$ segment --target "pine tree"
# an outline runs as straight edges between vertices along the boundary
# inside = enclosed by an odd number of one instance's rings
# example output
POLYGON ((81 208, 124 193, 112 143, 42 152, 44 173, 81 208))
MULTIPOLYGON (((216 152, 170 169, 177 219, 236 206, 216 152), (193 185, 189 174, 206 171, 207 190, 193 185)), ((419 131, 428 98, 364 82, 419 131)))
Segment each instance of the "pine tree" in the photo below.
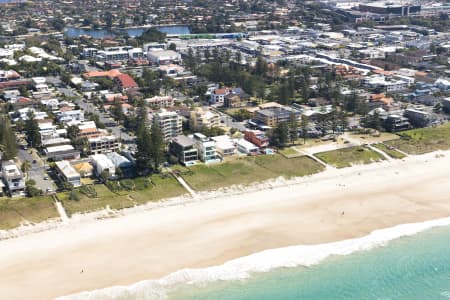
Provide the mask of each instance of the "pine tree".
POLYGON ((142 106, 138 108, 138 113, 137 117, 138 123, 138 127, 136 133, 136 142, 137 146, 136 159, 136 165, 139 170, 144 171, 149 168, 151 160, 152 149, 151 138, 149 130, 147 126, 147 121, 148 123, 146 108, 142 106))
POLYGON ((0 142, 2 154, 2 159, 5 160, 13 159, 17 154, 17 145, 15 135, 10 123, 7 117, 4 116, 0 118, 0 142))
POLYGON ((27 142, 33 147, 39 147, 41 144, 41 139, 39 131, 39 126, 37 121, 34 117, 34 113, 30 113, 28 116, 28 120, 26 120, 25 125, 25 129, 27 136, 27 142))
POLYGON ((290 116, 289 129, 289 135, 292 145, 298 138, 298 126, 297 117, 293 111, 290 116))
POLYGON ((306 144, 306 140, 308 132, 309 120, 309 119, 306 115, 302 115, 301 119, 302 135, 304 142, 304 144, 306 144))
POLYGON ((154 171, 159 172, 159 167, 162 162, 163 162, 164 158, 164 152, 165 148, 164 141, 161 130, 160 129, 157 123, 158 122, 153 122, 151 129, 150 140, 151 138, 151 156, 152 158, 154 171))

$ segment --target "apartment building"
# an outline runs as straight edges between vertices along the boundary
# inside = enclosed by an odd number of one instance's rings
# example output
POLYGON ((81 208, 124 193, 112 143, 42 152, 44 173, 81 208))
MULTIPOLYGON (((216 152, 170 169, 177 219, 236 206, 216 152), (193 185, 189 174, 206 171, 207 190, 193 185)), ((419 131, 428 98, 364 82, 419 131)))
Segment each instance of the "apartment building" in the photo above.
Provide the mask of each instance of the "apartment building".
POLYGON ((113 136, 98 136, 100 137, 90 138, 89 137, 88 142, 89 154, 101 154, 113 152, 118 151, 120 147, 120 144, 117 137, 113 136))
POLYGON ((180 163, 186 166, 190 166, 195 164, 198 160, 198 151, 195 145, 196 145, 195 140, 189 137, 181 135, 172 139, 169 145, 169 153, 177 157, 180 163))
POLYGON ((163 137, 166 142, 173 138, 177 137, 177 136, 182 134, 182 117, 175 112, 170 112, 165 110, 161 110, 161 111, 155 114, 153 121, 157 123, 162 133, 163 137))
POLYGON ((207 108, 197 108, 190 112, 190 127, 195 130, 198 130, 202 128, 206 128, 217 127, 220 125, 220 115, 214 112, 207 108))

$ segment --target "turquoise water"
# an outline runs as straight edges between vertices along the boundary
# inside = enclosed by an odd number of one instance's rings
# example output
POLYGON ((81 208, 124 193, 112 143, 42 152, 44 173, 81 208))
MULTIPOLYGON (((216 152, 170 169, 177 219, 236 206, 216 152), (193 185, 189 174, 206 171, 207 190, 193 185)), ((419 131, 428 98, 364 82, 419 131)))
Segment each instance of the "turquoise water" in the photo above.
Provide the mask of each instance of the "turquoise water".
POLYGON ((392 299, 426 300, 439 299, 450 299, 450 226, 426 231, 410 237, 406 237, 390 242, 386 246, 373 249, 369 251, 359 252, 346 256, 334 256, 317 265, 307 268, 303 267, 278 269, 267 273, 254 274, 251 278, 239 281, 225 281, 208 284, 202 287, 184 286, 168 295, 170 300, 194 300, 201 299, 228 300, 317 299, 369 299, 385 300, 392 299))

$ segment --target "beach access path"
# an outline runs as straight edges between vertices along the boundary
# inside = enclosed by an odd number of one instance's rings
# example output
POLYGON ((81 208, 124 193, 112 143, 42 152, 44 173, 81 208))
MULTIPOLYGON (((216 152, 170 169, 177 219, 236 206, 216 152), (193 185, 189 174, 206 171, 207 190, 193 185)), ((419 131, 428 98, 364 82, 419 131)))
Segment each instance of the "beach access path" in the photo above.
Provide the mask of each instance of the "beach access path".
POLYGON ((128 285, 144 279, 156 279, 184 268, 199 268, 221 264, 232 259, 268 249, 304 244, 317 244, 367 235, 371 231, 396 225, 446 217, 450 216, 450 203, 447 198, 450 193, 450 152, 446 151, 342 169, 331 169, 318 174, 289 181, 273 180, 273 185, 263 184, 253 187, 252 191, 235 194, 224 194, 220 193, 198 194, 195 200, 188 196, 185 203, 157 209, 139 211, 116 218, 65 224, 55 229, 0 242, 0 290, 3 299, 51 299, 58 296, 117 285, 128 285), (275 188, 276 182, 284 185, 275 188))

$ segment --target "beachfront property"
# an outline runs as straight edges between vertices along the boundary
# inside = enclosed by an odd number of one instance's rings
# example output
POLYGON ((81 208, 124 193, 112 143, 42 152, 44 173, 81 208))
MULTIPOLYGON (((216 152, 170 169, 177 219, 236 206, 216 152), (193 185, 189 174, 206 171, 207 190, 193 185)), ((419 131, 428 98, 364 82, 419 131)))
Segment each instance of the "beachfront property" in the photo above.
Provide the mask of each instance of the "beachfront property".
POLYGON ((236 154, 236 148, 233 140, 230 136, 226 135, 220 135, 222 136, 218 136, 212 137, 210 138, 216 142, 216 153, 222 158, 236 154))
POLYGON ((92 165, 92 164, 87 161, 81 161, 79 162, 74 162, 72 165, 75 170, 80 174, 81 178, 83 178, 92 177, 94 174, 94 169, 92 165))
POLYGON ((269 139, 266 134, 262 131, 258 130, 246 130, 244 133, 244 138, 248 141, 257 146, 261 148, 264 148, 269 146, 269 139))
POLYGON ((115 152, 111 152, 106 154, 107 158, 113 163, 116 169, 120 169, 124 177, 131 177, 134 173, 134 163, 124 156, 121 155, 115 152))
POLYGON ((120 147, 119 139, 115 136, 111 135, 109 136, 101 136, 92 138, 88 138, 88 142, 89 154, 101 154, 113 152, 118 151, 120 147))
POLYGON ((95 173, 97 176, 101 176, 101 174, 105 172, 107 173, 109 178, 115 178, 116 174, 116 169, 114 163, 104 154, 94 154, 96 155, 91 155, 92 163, 94 167, 95 173))
POLYGON ((199 159, 204 162, 207 163, 219 162, 220 160, 217 154, 216 149, 216 142, 212 139, 200 133, 195 133, 193 136, 198 153, 199 159))
POLYGON ((63 160, 64 161, 59 161, 55 163, 55 171, 59 179, 63 182, 67 182, 73 185, 73 187, 77 187, 81 186, 81 177, 79 172, 75 170, 75 168, 71 165, 69 161, 63 160))
POLYGON ((23 174, 19 167, 15 164, 13 160, 12 160, 2 162, 2 175, 3 181, 7 189, 8 193, 11 197, 16 197, 25 196, 25 187, 26 189, 25 180, 23 174))
POLYGON ((177 137, 177 136, 182 134, 182 117, 175 112, 167 111, 163 109, 159 112, 155 113, 153 121, 158 125, 166 142, 173 138, 177 137))
POLYGON ((237 141, 236 146, 239 152, 248 155, 257 155, 259 152, 259 147, 258 147, 255 145, 244 139, 241 139, 237 141))
POLYGON ((198 161, 199 157, 198 156, 198 151, 196 147, 196 143, 194 139, 183 135, 179 135, 171 140, 169 144, 169 153, 175 156, 182 165, 188 166, 195 165, 198 161))
POLYGON ((196 108, 190 112, 190 127, 194 130, 198 130, 202 128, 207 128, 218 127, 220 124, 220 116, 219 114, 212 111, 208 108, 205 108, 199 107, 197 108, 196 108))

